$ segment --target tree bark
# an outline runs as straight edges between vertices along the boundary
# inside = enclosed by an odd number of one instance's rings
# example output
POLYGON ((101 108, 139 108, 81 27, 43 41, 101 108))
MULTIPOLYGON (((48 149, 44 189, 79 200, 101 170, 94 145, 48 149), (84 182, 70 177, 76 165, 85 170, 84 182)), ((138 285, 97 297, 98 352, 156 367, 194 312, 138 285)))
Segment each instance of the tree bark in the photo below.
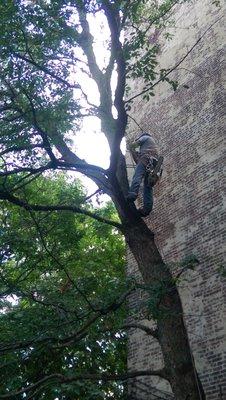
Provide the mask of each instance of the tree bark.
POLYGON ((128 244, 137 262, 145 285, 151 285, 152 286, 161 282, 164 283, 165 290, 160 298, 159 302, 156 306, 160 314, 156 321, 157 323, 157 330, 158 340, 161 347, 165 366, 167 380, 170 382, 174 395, 177 400, 197 400, 204 399, 205 397, 201 384, 198 379, 190 349, 187 333, 183 318, 183 311, 181 302, 177 288, 171 272, 164 262, 154 242, 154 235, 144 223, 138 224, 131 222, 130 227, 126 229, 125 236, 128 244))

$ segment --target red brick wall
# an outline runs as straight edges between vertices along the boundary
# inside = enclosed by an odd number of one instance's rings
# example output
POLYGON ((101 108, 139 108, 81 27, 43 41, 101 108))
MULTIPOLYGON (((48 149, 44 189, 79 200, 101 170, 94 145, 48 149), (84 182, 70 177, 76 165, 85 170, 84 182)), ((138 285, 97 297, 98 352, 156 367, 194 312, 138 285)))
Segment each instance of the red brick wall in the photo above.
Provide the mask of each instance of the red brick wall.
MULTIPOLYGON (((147 104, 141 99, 137 100, 133 107, 132 114, 143 128, 152 133, 159 145, 164 158, 164 173, 161 181, 156 188, 154 209, 147 221, 155 233, 157 244, 166 262, 170 263, 178 261, 189 255, 195 254, 200 262, 195 271, 186 273, 180 284, 180 289, 190 341, 197 368, 204 386, 208 400, 226 399, 226 281, 218 271, 219 267, 226 264, 225 203, 225 148, 226 96, 224 64, 225 40, 223 33, 224 20, 220 18, 223 11, 215 7, 211 1, 199 0, 194 2, 177 7, 175 13, 175 25, 180 26, 181 30, 175 29, 175 35, 172 41, 164 45, 159 61, 162 67, 174 65, 212 23, 215 22, 192 52, 178 70, 174 71, 171 77, 178 80, 181 84, 175 94, 164 82, 159 85, 155 98, 147 104), (188 85, 190 89, 185 89, 182 84, 188 85)), ((135 330, 131 332, 128 353, 128 364, 131 369, 140 368, 144 369, 153 365, 161 366, 161 357, 158 346, 144 333, 135 330)), ((129 255, 128 260, 128 274, 137 274, 136 262, 129 255)), ((131 299, 130 306, 139 304, 140 300, 138 295, 131 299)), ((131 122, 129 136, 133 136, 137 129, 131 122)), ((141 87, 139 82, 134 88, 134 94, 141 87)), ((149 399, 138 394, 136 399, 149 399)), ((162 388, 168 388, 163 383, 162 388)), ((140 314, 141 319, 146 318, 140 314)))

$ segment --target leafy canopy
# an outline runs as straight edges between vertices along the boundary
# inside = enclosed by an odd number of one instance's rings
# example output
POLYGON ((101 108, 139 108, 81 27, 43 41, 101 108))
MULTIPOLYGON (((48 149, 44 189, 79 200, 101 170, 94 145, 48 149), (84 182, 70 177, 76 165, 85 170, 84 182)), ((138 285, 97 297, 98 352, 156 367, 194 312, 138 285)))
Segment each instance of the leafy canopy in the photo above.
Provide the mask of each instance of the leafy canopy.
MULTIPOLYGON (((124 243, 116 229, 80 215, 67 212, 53 213, 43 213, 28 212, 13 205, 6 204, 1 213, 1 259, 0 276, 1 308, 0 321, 2 365, 1 370, 1 394, 31 385, 46 376, 56 373, 69 377, 74 375, 81 376, 90 373, 121 373, 125 368, 125 337, 123 331, 118 330, 122 324, 125 317, 125 308, 117 306, 117 302, 122 294, 127 290, 124 272, 124 243)), ((54 380, 44 387, 31 391, 33 399, 78 398, 105 398, 108 393, 112 393, 111 398, 123 398, 122 388, 118 384, 103 382, 97 386, 93 381, 88 384, 82 379, 59 386, 54 380)), ((77 183, 67 181, 63 175, 52 177, 43 177, 27 186, 24 195, 46 203, 51 201, 62 203, 68 198, 77 203, 81 202, 85 195, 81 186, 77 183)), ((100 212, 108 218, 115 212, 110 202, 100 212)), ((17 398, 25 398, 21 395, 17 398)))

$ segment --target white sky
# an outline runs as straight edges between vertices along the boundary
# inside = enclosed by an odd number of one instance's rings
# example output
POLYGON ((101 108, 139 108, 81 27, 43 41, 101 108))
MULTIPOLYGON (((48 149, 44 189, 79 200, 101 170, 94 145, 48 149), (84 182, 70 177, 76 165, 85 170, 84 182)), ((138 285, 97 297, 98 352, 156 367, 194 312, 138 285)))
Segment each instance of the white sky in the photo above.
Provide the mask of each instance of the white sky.
MULTIPOLYGON (((76 136, 75 142, 76 148, 76 154, 81 158, 92 164, 99 166, 106 169, 109 167, 110 152, 107 140, 104 135, 101 131, 100 126, 100 120, 96 117, 86 117, 84 119, 83 126, 81 130, 76 136)), ((79 178, 87 189, 89 195, 93 193, 97 188, 96 184, 91 180, 83 175, 79 174, 79 178)), ((123 139, 121 146, 121 150, 125 155, 126 146, 125 139, 123 139)), ((108 196, 102 196, 104 201, 110 200, 108 196)))
POLYGON ((80 132, 76 137, 75 142, 77 149, 77 153, 80 158, 84 158, 88 162, 100 166, 106 169, 109 165, 110 152, 107 140, 104 135, 101 131, 100 126, 100 120, 96 117, 86 117, 84 119, 83 126, 80 132))

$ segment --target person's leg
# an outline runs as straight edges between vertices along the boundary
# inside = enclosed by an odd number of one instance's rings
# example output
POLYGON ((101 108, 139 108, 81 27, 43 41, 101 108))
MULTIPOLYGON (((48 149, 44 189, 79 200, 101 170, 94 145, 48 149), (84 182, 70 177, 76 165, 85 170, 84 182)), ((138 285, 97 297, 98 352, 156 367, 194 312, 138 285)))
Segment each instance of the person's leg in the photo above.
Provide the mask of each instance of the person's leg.
POLYGON ((146 216, 152 211, 153 205, 153 187, 149 186, 148 183, 148 176, 147 172, 144 179, 143 196, 143 207, 139 209, 139 211, 142 216, 146 216))
POLYGON ((138 162, 138 163, 135 170, 134 176, 133 176, 129 192, 128 193, 127 199, 132 201, 136 200, 136 199, 138 195, 140 185, 144 176, 145 176, 146 172, 146 167, 142 162, 138 162))

